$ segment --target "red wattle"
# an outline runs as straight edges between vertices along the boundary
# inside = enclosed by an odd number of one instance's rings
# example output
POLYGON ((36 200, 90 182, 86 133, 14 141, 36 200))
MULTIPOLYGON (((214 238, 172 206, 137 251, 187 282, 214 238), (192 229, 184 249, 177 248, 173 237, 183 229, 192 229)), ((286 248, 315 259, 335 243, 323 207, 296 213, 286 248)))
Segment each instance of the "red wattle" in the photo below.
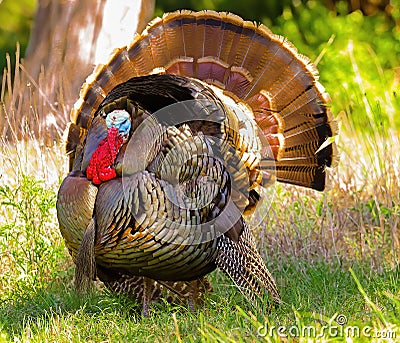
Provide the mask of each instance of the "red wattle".
POLYGON ((88 179, 93 181, 92 182, 98 186, 102 182, 110 180, 116 177, 116 171, 111 167, 114 163, 117 155, 123 143, 122 137, 118 135, 118 128, 112 127, 108 129, 108 134, 106 138, 101 141, 96 149, 93 153, 86 171, 86 175, 88 179))
POLYGON ((116 177, 116 173, 115 169, 111 168, 105 168, 99 172, 99 179, 104 182, 112 179, 116 177))

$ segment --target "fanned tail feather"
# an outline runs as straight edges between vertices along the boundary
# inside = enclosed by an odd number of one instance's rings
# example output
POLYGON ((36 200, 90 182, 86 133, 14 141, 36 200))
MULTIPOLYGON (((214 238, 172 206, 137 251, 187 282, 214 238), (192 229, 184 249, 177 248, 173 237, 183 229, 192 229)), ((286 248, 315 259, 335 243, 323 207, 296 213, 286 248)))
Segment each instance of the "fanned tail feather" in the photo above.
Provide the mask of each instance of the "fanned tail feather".
MULTIPOLYGON (((337 133, 337 128, 327 105, 329 97, 318 81, 318 72, 308 58, 298 53, 295 47, 284 38, 274 34, 265 25, 257 25, 230 13, 209 11, 194 12, 188 11, 178 11, 153 20, 142 34, 136 36, 130 45, 116 49, 107 64, 97 66, 82 88, 81 95, 72 112, 72 121, 78 125, 70 127, 70 136, 76 137, 82 135, 76 127, 88 128, 100 105, 112 89, 134 77, 161 73, 178 75, 201 80, 218 87, 238 102, 246 103, 254 112, 254 119, 261 129, 271 148, 276 164, 277 180, 320 190, 325 188, 325 167, 334 166, 336 159, 336 150, 333 143, 325 149, 318 148, 337 133), (300 169, 304 164, 300 157, 312 157, 307 163, 314 168, 300 169)), ((72 152, 75 148, 74 140, 70 140, 67 148, 72 152)))

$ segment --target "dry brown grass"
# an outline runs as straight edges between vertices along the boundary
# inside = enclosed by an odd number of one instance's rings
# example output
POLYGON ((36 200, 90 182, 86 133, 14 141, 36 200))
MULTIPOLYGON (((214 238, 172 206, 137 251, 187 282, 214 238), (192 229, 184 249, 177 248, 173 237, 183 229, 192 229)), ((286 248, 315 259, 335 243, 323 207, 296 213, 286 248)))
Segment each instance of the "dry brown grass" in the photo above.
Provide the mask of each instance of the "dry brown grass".
POLYGON ((347 266, 353 263, 368 263, 374 269, 380 271, 383 266, 389 265, 393 267, 399 262, 399 216, 400 212, 399 173, 399 137, 395 134, 383 137, 378 134, 374 137, 362 137, 355 132, 342 132, 339 141, 340 161, 338 167, 328 172, 329 189, 320 194, 312 191, 290 186, 279 187, 278 195, 268 217, 264 229, 268 250, 279 261, 302 259, 313 261, 323 260, 329 262, 338 262, 347 266))

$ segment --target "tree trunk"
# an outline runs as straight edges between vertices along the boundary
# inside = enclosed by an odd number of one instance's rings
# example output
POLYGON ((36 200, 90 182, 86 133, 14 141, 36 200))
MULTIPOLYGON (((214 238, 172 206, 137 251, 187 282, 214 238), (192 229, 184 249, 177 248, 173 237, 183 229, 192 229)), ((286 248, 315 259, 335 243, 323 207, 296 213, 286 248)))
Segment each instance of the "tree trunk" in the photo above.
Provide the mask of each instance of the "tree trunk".
POLYGON ((69 119, 69 114, 74 103, 78 98, 81 85, 97 64, 105 61, 114 48, 129 44, 136 32, 141 32, 153 15, 155 0, 39 0, 36 16, 25 58, 21 65, 17 65, 14 81, 13 90, 9 87, 4 106, 0 110, 6 113, 0 113, 0 131, 9 138, 33 137, 53 141, 59 139, 69 119))

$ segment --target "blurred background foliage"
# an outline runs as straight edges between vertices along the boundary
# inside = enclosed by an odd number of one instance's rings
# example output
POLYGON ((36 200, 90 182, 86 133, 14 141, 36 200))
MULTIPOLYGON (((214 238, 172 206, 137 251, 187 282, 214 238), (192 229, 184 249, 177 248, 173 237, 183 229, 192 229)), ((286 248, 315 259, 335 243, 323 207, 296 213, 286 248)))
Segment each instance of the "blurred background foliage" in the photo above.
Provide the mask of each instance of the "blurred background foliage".
POLYGON ((33 20, 36 8, 37 0, 0 0, 0 67, 2 72, 6 65, 6 53, 9 53, 14 64, 15 62, 15 53, 17 41, 20 44, 22 57, 25 52, 28 43, 30 30, 33 24, 33 20))
MULTIPOLYGON (((289 41, 293 42, 300 52, 316 62, 321 73, 321 82, 325 85, 333 100, 333 110, 337 113, 352 104, 365 106, 365 101, 370 102, 371 112, 367 115, 380 117, 368 119, 400 128, 400 116, 394 116, 395 112, 400 110, 400 100, 396 90, 400 82, 400 0, 349 0, 345 1, 325 0, 318 1, 308 0, 184 0, 156 0, 155 17, 165 12, 184 8, 195 10, 211 9, 229 11, 237 14, 246 19, 264 23, 275 33, 285 36, 289 41), (365 86, 369 93, 368 99, 353 99, 352 88, 361 88, 363 94, 365 86), (381 115, 380 107, 383 101, 390 103, 392 113, 381 115), (363 85, 359 83, 360 75, 363 85)), ((15 58, 16 43, 20 42, 22 57, 29 39, 29 32, 32 24, 36 6, 36 0, 0 0, 0 67, 2 71, 6 65, 6 53, 15 58)), ((365 117, 359 116, 354 119, 356 126, 366 125, 365 117)))

